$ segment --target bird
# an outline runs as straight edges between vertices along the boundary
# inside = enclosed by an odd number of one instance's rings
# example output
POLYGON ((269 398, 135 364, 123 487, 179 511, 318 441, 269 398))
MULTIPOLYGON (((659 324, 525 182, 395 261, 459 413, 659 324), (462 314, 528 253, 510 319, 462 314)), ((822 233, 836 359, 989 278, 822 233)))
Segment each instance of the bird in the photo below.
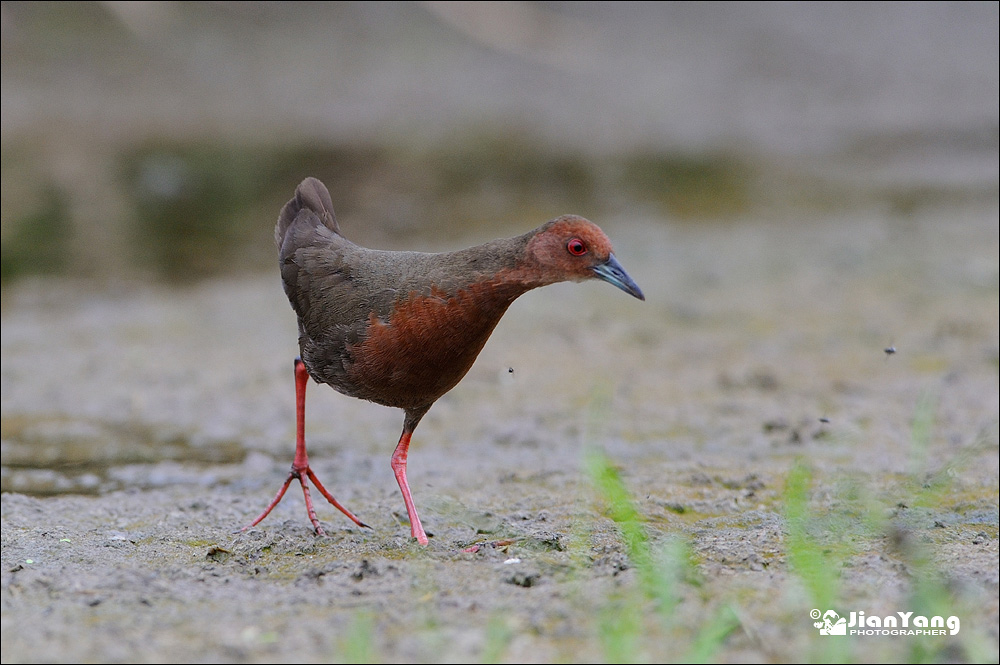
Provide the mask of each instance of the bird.
POLYGON ((556 217, 530 232, 457 251, 434 253, 369 249, 353 243, 341 234, 328 189, 320 180, 309 176, 297 187, 294 197, 282 208, 274 231, 283 288, 297 317, 300 355, 294 361, 296 396, 296 449, 290 473, 270 504, 243 531, 259 524, 279 503, 293 480, 299 480, 315 535, 325 535, 314 508, 307 480, 335 507, 359 527, 369 528, 326 490, 310 466, 305 443, 305 393, 309 378, 349 396, 404 410, 403 429, 390 461, 407 510, 412 537, 422 546, 429 542, 413 501, 406 474, 410 443, 414 430, 436 400, 456 386, 471 367, 499 321, 515 299, 531 289, 563 281, 604 280, 642 301, 644 293, 616 259, 609 239, 597 225, 575 214, 556 217))

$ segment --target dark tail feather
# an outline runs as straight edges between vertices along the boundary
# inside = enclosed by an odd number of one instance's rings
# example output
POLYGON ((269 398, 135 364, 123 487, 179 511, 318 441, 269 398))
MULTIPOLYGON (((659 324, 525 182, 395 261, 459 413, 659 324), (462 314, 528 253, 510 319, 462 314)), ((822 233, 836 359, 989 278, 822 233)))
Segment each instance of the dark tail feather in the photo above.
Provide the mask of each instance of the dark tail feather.
POLYGON ((287 228, 305 211, 312 212, 320 222, 335 233, 340 233, 334 212, 330 195, 325 185, 319 180, 311 176, 302 181, 296 190, 295 195, 282 209, 275 230, 275 238, 277 245, 281 248, 287 228))

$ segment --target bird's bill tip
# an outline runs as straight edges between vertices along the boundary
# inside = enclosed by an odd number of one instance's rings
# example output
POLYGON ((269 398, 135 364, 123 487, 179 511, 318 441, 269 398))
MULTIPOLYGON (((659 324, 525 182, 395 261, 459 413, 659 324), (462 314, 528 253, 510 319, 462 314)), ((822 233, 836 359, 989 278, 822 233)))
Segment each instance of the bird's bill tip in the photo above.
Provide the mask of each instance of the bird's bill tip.
POLYGON ((607 261, 594 267, 593 270, 595 276, 617 287, 640 300, 645 300, 644 294, 640 288, 628 274, 612 253, 607 261))

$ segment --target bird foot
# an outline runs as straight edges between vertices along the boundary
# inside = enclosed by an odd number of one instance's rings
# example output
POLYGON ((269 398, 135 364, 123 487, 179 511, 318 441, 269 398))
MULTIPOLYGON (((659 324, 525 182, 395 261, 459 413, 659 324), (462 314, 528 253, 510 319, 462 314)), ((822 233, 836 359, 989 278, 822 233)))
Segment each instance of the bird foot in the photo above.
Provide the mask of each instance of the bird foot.
POLYGON ((294 464, 288 476, 272 501, 258 517, 249 524, 243 527, 240 531, 245 531, 259 523, 266 518, 276 505, 280 502, 292 481, 298 479, 302 487, 307 513, 317 536, 324 536, 325 533, 317 517, 308 486, 306 482, 307 477, 327 500, 331 504, 339 510, 358 526, 364 528, 370 528, 342 505, 327 491, 307 463, 303 468, 297 468, 294 464))

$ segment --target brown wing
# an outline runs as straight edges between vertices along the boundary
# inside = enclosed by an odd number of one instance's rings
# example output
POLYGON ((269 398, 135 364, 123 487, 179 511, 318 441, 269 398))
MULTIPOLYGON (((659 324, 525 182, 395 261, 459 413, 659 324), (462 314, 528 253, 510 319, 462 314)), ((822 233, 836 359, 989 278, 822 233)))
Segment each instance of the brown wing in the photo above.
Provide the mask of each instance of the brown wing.
POLYGON ((349 394, 353 392, 345 380, 349 345, 357 343, 365 330, 372 305, 372 293, 364 281, 354 278, 359 253, 366 251, 340 235, 328 190, 320 181, 309 177, 297 188, 295 196, 283 208, 277 223, 275 233, 279 248, 279 265, 285 293, 298 317, 300 350, 311 375, 318 381, 329 383, 349 394))
POLYGON ((498 272, 510 267, 526 241, 527 236, 445 254, 380 251, 357 246, 340 235, 325 186, 315 179, 306 179, 282 211, 275 234, 279 237, 280 268, 285 291, 298 317, 301 355, 312 377, 344 393, 384 404, 406 408, 428 405, 454 385, 465 374, 509 303, 527 288, 516 284, 503 285, 494 280, 498 272))

